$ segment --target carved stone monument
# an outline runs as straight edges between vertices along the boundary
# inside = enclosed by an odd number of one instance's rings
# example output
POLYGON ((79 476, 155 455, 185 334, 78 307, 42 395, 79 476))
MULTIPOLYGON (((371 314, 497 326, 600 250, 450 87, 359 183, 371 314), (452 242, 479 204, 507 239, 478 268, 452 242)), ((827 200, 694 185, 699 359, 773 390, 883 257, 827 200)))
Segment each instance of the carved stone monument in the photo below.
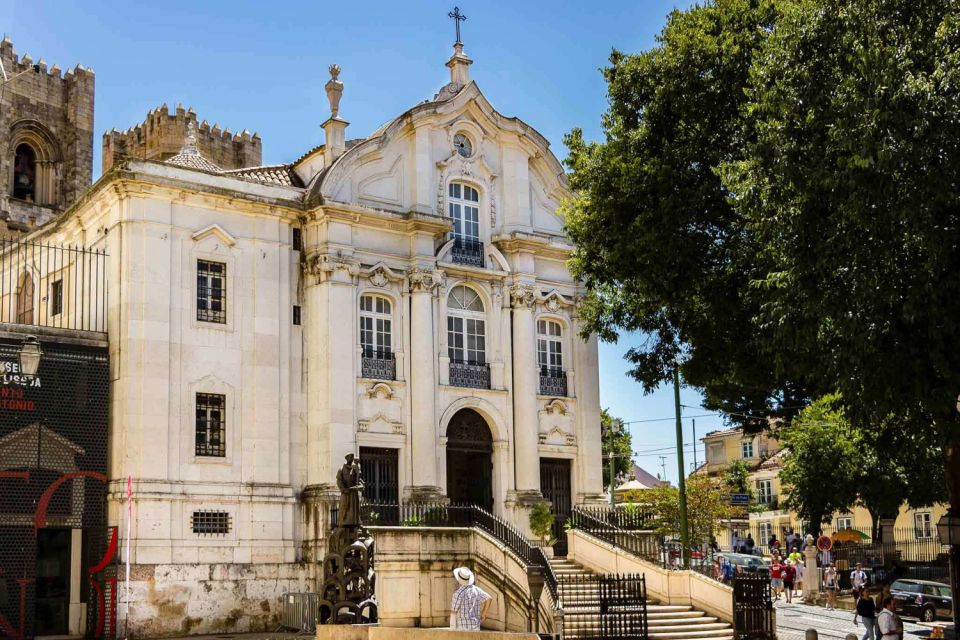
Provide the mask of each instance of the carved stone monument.
POLYGON ((359 462, 352 454, 347 454, 345 463, 337 473, 337 485, 341 492, 339 501, 338 524, 330 538, 328 550, 323 563, 323 583, 319 605, 319 624, 366 624, 378 622, 378 607, 375 595, 374 540, 360 523, 360 500, 363 484, 359 462))

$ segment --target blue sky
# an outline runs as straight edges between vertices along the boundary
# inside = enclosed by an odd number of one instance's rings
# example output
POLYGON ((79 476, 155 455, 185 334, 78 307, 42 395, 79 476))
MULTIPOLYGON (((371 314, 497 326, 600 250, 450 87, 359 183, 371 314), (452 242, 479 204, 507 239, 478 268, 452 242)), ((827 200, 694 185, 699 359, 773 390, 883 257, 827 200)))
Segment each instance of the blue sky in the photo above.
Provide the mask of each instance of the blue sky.
MULTIPOLYGON (((96 70, 95 177, 99 176, 101 134, 111 128, 125 129, 143 120, 148 110, 161 104, 193 106, 200 117, 237 132, 247 129, 261 133, 265 163, 289 162, 322 140, 320 124, 329 115, 324 89, 330 63, 340 63, 345 86, 340 115, 351 122, 346 137, 362 137, 416 103, 432 96, 449 78, 446 62, 455 36, 448 14, 456 0, 266 2, 184 2, 0 0, 0 28, 12 38, 16 51, 67 69, 79 63, 96 70)), ((499 2, 460 0, 459 7, 468 18, 461 28, 466 53, 474 60, 470 74, 499 112, 521 117, 549 139, 558 158, 564 158, 563 135, 574 127, 582 127, 588 140, 601 137, 600 117, 606 106, 605 86, 598 68, 605 65, 612 47, 632 53, 651 47, 670 10, 690 2, 651 0, 589 2, 573 0, 499 2)), ((641 337, 630 335, 600 348, 602 404, 624 420, 653 420, 673 416, 673 393, 669 388, 644 397, 639 386, 624 375, 628 367, 621 357, 641 337)), ((667 455, 667 477, 676 482, 675 437, 672 420, 631 424, 638 463, 654 474, 660 471, 660 455, 667 455)), ((703 416, 698 393, 685 389, 682 395, 685 415, 697 415, 697 434, 723 426, 718 415, 703 416)), ((691 420, 684 421, 688 444, 691 436, 691 420)))

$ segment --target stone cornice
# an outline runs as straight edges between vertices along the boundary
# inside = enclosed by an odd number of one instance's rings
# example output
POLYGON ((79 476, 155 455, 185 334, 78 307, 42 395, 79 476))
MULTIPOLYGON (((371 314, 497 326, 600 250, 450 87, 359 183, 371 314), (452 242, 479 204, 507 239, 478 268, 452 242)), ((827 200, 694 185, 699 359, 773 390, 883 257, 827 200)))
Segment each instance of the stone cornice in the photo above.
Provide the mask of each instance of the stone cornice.
POLYGON ((312 210, 309 215, 317 220, 326 219, 408 233, 423 232, 434 234, 443 234, 452 231, 452 222, 446 216, 442 216, 411 211, 405 212, 398 212, 372 208, 345 202, 339 202, 327 200, 324 204, 312 210))
POLYGON ((573 245, 566 243, 560 236, 548 236, 540 234, 513 231, 507 233, 495 234, 491 239, 503 253, 509 253, 525 251, 536 253, 537 257, 565 260, 569 259, 574 249, 573 245))

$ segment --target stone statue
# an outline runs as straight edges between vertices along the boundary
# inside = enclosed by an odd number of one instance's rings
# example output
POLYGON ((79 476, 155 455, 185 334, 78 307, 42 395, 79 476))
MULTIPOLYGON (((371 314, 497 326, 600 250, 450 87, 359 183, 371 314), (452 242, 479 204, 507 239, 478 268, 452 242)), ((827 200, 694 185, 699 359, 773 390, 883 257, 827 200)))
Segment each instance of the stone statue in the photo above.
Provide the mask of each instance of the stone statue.
POLYGON ((318 608, 318 619, 321 624, 343 624, 376 623, 378 619, 378 606, 375 594, 376 575, 374 569, 374 540, 362 525, 360 519, 360 500, 363 487, 360 465, 353 454, 348 454, 336 477, 337 485, 340 491, 338 521, 337 527, 328 538, 328 547, 323 564, 323 581, 318 608))
POLYGON ((360 526, 360 498, 363 487, 360 465, 353 454, 347 454, 345 463, 337 473, 337 485, 341 493, 339 500, 338 527, 360 526))

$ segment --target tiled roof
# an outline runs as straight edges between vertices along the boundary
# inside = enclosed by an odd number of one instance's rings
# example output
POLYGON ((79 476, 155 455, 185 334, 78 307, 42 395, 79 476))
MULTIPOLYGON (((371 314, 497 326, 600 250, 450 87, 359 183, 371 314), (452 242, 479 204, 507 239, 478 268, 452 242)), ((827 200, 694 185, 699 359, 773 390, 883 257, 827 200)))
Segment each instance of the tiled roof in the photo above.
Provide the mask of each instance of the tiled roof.
POLYGON ((198 153, 184 150, 165 161, 166 163, 209 172, 218 173, 222 171, 220 167, 208 160, 198 153))
POLYGON ((240 169, 223 171, 224 175, 240 177, 252 179, 262 183, 283 186, 303 187, 304 186, 298 175, 293 170, 292 165, 280 164, 282 165, 274 165, 255 167, 249 167, 240 169))
POLYGON ((762 470, 767 469, 773 469, 782 468, 784 464, 784 460, 789 450, 785 448, 780 450, 772 456, 761 463, 757 468, 762 470))
POLYGON ((632 470, 631 474, 635 480, 648 487, 656 486, 662 482, 660 479, 634 464, 632 470))

